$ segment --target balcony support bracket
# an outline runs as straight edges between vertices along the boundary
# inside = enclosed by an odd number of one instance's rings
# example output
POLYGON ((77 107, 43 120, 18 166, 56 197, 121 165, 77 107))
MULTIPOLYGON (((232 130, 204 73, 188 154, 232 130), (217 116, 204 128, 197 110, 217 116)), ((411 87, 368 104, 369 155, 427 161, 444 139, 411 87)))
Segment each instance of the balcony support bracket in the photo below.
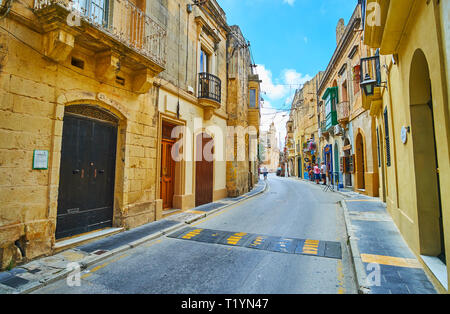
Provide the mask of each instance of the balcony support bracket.
POLYGON ((61 29, 56 29, 58 30, 51 31, 45 34, 44 39, 44 54, 49 58, 57 62, 63 62, 68 58, 74 47, 75 39, 73 35, 61 29))
POLYGON ((106 81, 110 81, 114 79, 120 70, 120 60, 119 55, 110 51, 102 52, 96 55, 96 77, 100 80, 106 81))
POLYGON ((148 69, 143 69, 145 70, 138 71, 135 75, 133 79, 133 92, 139 93, 140 94, 144 94, 148 92, 152 86, 154 81, 155 74, 151 71, 148 69))

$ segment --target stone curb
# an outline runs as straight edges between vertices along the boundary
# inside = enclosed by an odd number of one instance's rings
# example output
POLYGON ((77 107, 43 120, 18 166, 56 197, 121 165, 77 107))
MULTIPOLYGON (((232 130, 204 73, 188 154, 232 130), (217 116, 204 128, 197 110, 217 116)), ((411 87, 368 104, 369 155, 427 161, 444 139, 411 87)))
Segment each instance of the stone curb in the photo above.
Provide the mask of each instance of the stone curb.
MULTIPOLYGON (((95 256, 89 255, 79 262, 81 270, 86 269, 92 265, 118 254, 143 244, 161 237, 184 227, 188 224, 195 222, 224 209, 253 198, 266 192, 269 186, 268 182, 266 180, 264 189, 257 193, 244 197, 244 198, 213 210, 189 219, 145 237, 129 243, 120 247, 104 253, 101 255, 95 256)), ((56 274, 46 278, 28 283, 19 289, 10 288, 5 286, 5 291, 14 294, 27 294, 32 292, 49 284, 67 277, 67 276, 74 271, 63 269, 56 274)))
POLYGON ((343 209, 344 216, 348 237, 348 241, 350 252, 353 262, 354 271, 357 281, 358 287, 358 294, 370 294, 371 292, 370 288, 366 286, 367 281, 367 277, 365 269, 362 261, 360 255, 359 249, 357 244, 357 240, 354 235, 352 227, 351 220, 349 216, 348 209, 345 200, 341 200, 339 203, 343 209))

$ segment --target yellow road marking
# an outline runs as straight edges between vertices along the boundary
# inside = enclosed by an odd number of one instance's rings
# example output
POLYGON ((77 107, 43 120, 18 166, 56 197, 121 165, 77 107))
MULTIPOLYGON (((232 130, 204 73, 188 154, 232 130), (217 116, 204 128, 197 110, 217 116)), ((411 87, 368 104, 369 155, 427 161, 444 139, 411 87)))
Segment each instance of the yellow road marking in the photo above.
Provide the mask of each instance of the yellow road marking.
POLYGON ((345 293, 344 282, 344 278, 342 261, 340 260, 338 260, 337 265, 337 275, 338 285, 338 289, 337 293, 339 294, 343 294, 345 293))
POLYGON ((130 254, 124 254, 110 261, 106 262, 105 263, 95 267, 90 270, 89 273, 84 274, 81 278, 84 279, 92 275, 92 274, 100 269, 101 269, 112 263, 113 263, 129 255, 130 254))
POLYGON ((422 268, 421 264, 415 259, 407 258, 403 258, 388 256, 377 255, 367 254, 361 254, 361 258, 363 262, 368 263, 374 263, 378 264, 394 266, 412 268, 422 268))

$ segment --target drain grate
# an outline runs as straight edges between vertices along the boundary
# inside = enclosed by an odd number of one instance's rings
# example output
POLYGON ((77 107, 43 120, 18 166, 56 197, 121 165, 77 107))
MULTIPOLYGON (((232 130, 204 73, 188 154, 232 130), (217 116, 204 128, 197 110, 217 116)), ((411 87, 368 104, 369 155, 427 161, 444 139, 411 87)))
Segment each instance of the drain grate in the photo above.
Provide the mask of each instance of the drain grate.
POLYGON ((0 282, 2 284, 16 289, 23 285, 28 283, 29 281, 20 277, 14 276, 11 275, 11 276, 0 282))

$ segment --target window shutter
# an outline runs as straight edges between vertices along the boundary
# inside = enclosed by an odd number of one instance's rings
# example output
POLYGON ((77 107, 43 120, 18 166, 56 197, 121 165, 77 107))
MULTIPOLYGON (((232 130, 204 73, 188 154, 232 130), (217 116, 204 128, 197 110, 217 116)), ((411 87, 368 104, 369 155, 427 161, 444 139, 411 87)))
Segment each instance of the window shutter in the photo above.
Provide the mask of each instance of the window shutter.
POLYGON ((389 168, 391 166, 391 162, 390 143, 389 132, 388 119, 388 115, 387 108, 385 108, 384 113, 385 134, 386 148, 386 163, 389 168))

